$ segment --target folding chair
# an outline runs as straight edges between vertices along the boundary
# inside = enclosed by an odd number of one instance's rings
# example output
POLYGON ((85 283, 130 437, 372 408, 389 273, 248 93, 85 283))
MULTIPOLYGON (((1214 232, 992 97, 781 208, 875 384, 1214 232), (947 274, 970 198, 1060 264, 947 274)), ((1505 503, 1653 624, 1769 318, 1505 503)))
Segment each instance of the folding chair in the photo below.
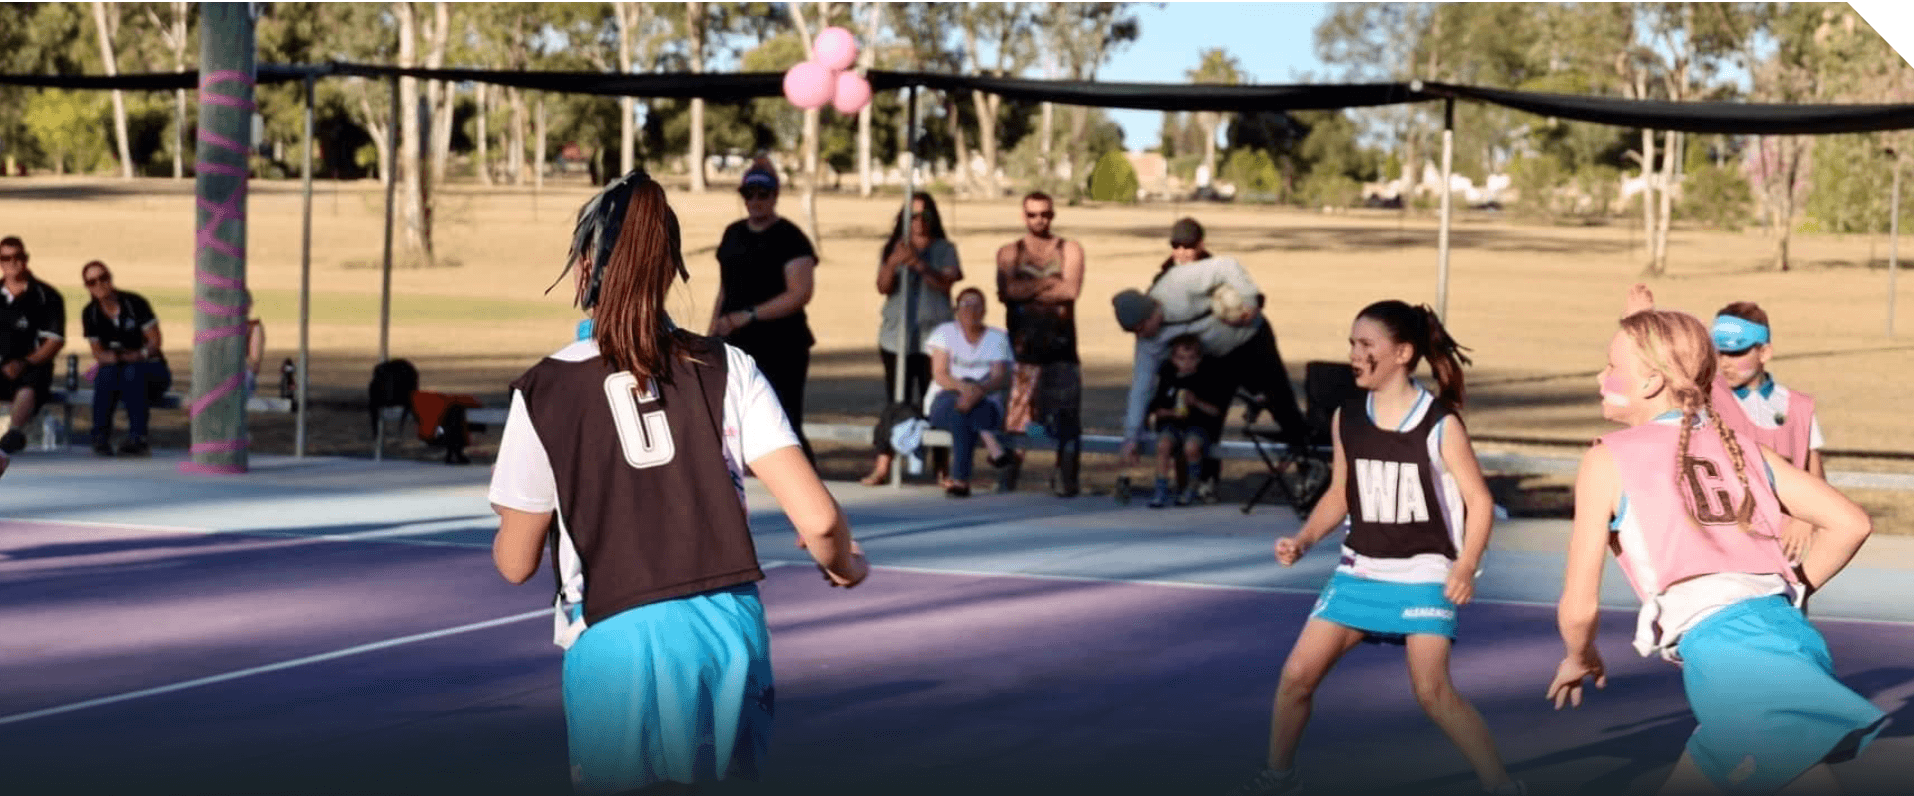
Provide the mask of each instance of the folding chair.
POLYGON ((1316 361, 1306 364, 1304 390, 1308 448, 1298 449, 1283 443, 1286 437, 1281 427, 1255 424, 1258 415, 1263 409, 1261 396, 1241 395, 1250 404, 1244 431, 1268 470, 1261 485, 1241 510, 1247 515, 1274 487, 1299 516, 1305 519, 1328 488, 1333 457, 1330 421, 1337 407, 1352 397, 1360 395, 1361 390, 1355 383, 1352 369, 1345 363, 1316 361))

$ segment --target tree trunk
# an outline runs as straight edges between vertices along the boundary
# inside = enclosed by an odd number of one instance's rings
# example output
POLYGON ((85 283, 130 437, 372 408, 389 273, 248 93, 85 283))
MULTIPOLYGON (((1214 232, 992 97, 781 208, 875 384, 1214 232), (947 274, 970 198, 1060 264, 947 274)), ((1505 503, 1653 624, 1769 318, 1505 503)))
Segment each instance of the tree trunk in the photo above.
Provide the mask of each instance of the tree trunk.
POLYGON ((1643 181, 1641 196, 1644 226, 1644 243, 1648 260, 1645 269, 1646 273, 1653 275, 1660 275, 1656 270, 1655 237, 1655 153, 1656 149, 1654 131, 1646 129, 1642 131, 1643 148, 1642 153, 1641 174, 1643 181))
POLYGON ((186 89, 176 90, 175 107, 174 142, 172 161, 174 180, 183 179, 184 174, 183 170, 187 106, 186 89))
POLYGON ((1055 166, 1052 156, 1052 145, 1054 134, 1054 116, 1053 103, 1045 102, 1041 104, 1040 143, 1040 150, 1043 173, 1043 180, 1047 181, 1055 177, 1055 166))
MULTIPOLYGON (((635 153, 635 136, 634 123, 635 105, 633 96, 624 96, 619 99, 620 115, 620 167, 619 176, 630 173, 634 169, 635 153)), ((621 0, 613 4, 618 37, 618 61, 620 74, 630 74, 632 70, 631 38, 634 10, 631 3, 621 0)))
POLYGON ((477 113, 476 124, 476 141, 477 149, 475 169, 477 178, 482 185, 491 186, 493 182, 489 160, 489 109, 493 96, 487 83, 476 83, 474 87, 477 113))
POLYGON ((1082 160, 1083 150, 1083 137, 1087 129, 1088 109, 1081 106, 1072 108, 1072 119, 1068 157, 1070 168, 1070 181, 1073 187, 1071 195, 1080 197, 1087 192, 1087 178, 1082 160))
MULTIPOLYGON (((400 76, 400 118, 394 122, 399 124, 401 143, 396 162, 400 179, 401 209, 407 251, 421 256, 428 265, 431 257, 429 233, 426 225, 423 198, 424 182, 421 165, 422 134, 420 97, 417 78, 400 76)), ((412 4, 407 2, 393 3, 393 12, 400 22, 398 67, 411 68, 416 66, 416 40, 417 24, 412 4)))
POLYGON ((389 125, 379 123, 371 104, 368 91, 361 90, 358 97, 361 114, 365 122, 365 127, 373 142, 377 158, 378 174, 382 189, 393 179, 392 154, 389 150, 389 125))
POLYGON ((1199 115, 1199 125, 1203 132, 1203 172, 1212 184, 1216 178, 1216 151, 1215 138, 1218 122, 1214 113, 1205 112, 1199 115))
MULTIPOLYGON (((430 144, 431 165, 430 178, 424 189, 429 221, 431 205, 430 198, 444 182, 448 166, 453 116, 456 100, 456 85, 446 81, 432 81, 428 102, 432 121, 430 144)), ((450 4, 442 1, 434 3, 435 22, 428 40, 430 47, 425 66, 429 69, 442 69, 450 36, 450 4)))
POLYGON ((526 123, 523 90, 515 87, 507 88, 510 112, 507 160, 507 183, 516 186, 524 184, 525 180, 526 123))
MULTIPOLYGON (((117 26, 119 11, 116 3, 109 20, 107 3, 96 1, 91 4, 105 71, 108 77, 117 76, 117 60, 113 40, 114 30, 117 26)), ((123 91, 115 89, 110 93, 114 116, 114 131, 122 178, 130 180, 135 176, 131 156, 123 91)))
POLYGON ((546 164, 547 138, 547 119, 545 98, 542 92, 536 100, 536 139, 535 162, 533 177, 534 190, 542 190, 546 164))
POLYGON ((1659 214, 1655 237, 1655 273, 1661 275, 1667 272, 1668 239, 1671 224, 1673 192, 1680 181, 1676 173, 1681 157, 1681 133, 1672 130, 1665 132, 1659 214))
MULTIPOLYGON (((874 185, 871 164, 872 122, 872 103, 867 103, 858 113, 857 155, 859 175, 860 197, 872 196, 874 185)), ((866 75, 874 66, 875 46, 879 34, 882 5, 872 2, 861 3, 866 13, 864 26, 865 44, 859 54, 860 73, 866 75)))
MULTIPOLYGON (((688 154, 691 192, 702 193, 706 190, 704 123, 704 102, 702 96, 691 100, 690 137, 688 154)), ((689 2, 687 6, 691 71, 695 74, 702 74, 704 70, 705 15, 703 2, 689 2)))

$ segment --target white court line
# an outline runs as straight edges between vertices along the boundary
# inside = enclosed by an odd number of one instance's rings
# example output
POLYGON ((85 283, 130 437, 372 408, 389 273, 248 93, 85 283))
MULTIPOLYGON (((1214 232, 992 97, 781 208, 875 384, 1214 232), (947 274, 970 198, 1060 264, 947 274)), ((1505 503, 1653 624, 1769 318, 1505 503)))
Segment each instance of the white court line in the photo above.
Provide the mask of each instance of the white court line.
POLYGON ((187 533, 209 533, 211 529, 191 527, 91 521, 39 518, 0 518, 0 522, 15 522, 48 525, 64 525, 86 527, 149 531, 187 533))
MULTIPOLYGON (((1212 590, 1301 595, 1319 595, 1320 588, 1205 583, 1188 581, 1167 581, 1117 577, 992 571, 884 565, 872 564, 871 570, 889 570, 914 573, 988 577, 1005 577, 1070 582, 1130 584, 1212 590)), ((1879 624, 1914 627, 1914 620, 1838 617, 1810 614, 1809 621, 1863 624, 1879 624)), ((1554 609, 1558 605, 1554 602, 1483 598, 1478 597, 1471 600, 1471 604, 1483 604, 1554 609)), ((1638 607, 1632 605, 1601 605, 1602 610, 1633 613, 1638 607)))
POLYGON ((552 616, 551 609, 546 608, 511 616, 381 641, 320 654, 181 682, 2 717, 0 726, 199 687, 385 649, 412 643, 501 626, 533 618, 552 616))

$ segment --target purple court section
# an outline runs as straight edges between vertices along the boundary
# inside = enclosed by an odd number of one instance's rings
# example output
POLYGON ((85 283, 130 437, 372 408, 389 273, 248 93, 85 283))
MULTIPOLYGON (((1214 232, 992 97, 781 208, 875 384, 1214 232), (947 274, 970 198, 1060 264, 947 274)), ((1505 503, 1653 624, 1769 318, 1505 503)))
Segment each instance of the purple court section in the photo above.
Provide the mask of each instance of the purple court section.
MULTIPOLYGON (((878 570, 862 588, 831 590, 809 566, 772 569, 762 589, 772 625, 778 696, 771 779, 756 793, 959 794, 1217 794, 1258 765, 1266 738, 1268 704, 1282 659, 1313 599, 1307 595, 1110 582, 878 570)), ((542 794, 566 792, 558 652, 542 617, 180 691, 0 725, 0 792, 29 794, 132 793, 542 794)), ((547 573, 519 588, 501 582, 482 549, 6 523, 0 550, 0 717, 534 611, 548 594, 547 573)), ((1458 686, 1486 716, 1513 770, 1546 793, 1652 792, 1692 727, 1674 667, 1633 656, 1625 644, 1631 617, 1611 612, 1603 630, 1611 681, 1579 711, 1553 713, 1540 697, 1561 651, 1550 608, 1475 604, 1465 609, 1455 658, 1458 686)), ((1301 752, 1304 769, 1323 792, 1472 793, 1477 787, 1463 760, 1422 715, 1409 691, 1401 648, 1361 646, 1326 681, 1301 752)), ((1914 632, 1897 625, 1823 623, 1844 680, 1896 710, 1914 676, 1914 632)), ((1903 738, 1914 725, 1909 715, 1887 734, 1903 738)))

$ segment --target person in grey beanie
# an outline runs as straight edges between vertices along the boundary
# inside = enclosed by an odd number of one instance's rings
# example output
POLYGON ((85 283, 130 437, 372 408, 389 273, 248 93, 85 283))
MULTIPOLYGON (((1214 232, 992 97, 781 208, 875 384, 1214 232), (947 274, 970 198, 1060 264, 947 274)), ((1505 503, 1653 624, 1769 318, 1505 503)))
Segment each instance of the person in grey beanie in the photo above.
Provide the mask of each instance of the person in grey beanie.
MULTIPOLYGON (((1204 356, 1220 359, 1224 372, 1236 375, 1239 387, 1262 397, 1261 408, 1268 410, 1281 428, 1288 445, 1306 445, 1309 432, 1271 326, 1260 310, 1261 291, 1235 258, 1212 256, 1176 263, 1158 275, 1148 291, 1126 290, 1113 297, 1113 307, 1119 326, 1136 335, 1132 382, 1126 407, 1121 454, 1126 462, 1134 464, 1145 429, 1145 414, 1159 368, 1168 355, 1168 341, 1182 334, 1194 334, 1202 343, 1204 356), (1242 306, 1229 317, 1218 315, 1212 308, 1216 294, 1223 291, 1233 292, 1242 306)), ((1173 243, 1188 244, 1194 254, 1199 241, 1178 240, 1173 243)))

